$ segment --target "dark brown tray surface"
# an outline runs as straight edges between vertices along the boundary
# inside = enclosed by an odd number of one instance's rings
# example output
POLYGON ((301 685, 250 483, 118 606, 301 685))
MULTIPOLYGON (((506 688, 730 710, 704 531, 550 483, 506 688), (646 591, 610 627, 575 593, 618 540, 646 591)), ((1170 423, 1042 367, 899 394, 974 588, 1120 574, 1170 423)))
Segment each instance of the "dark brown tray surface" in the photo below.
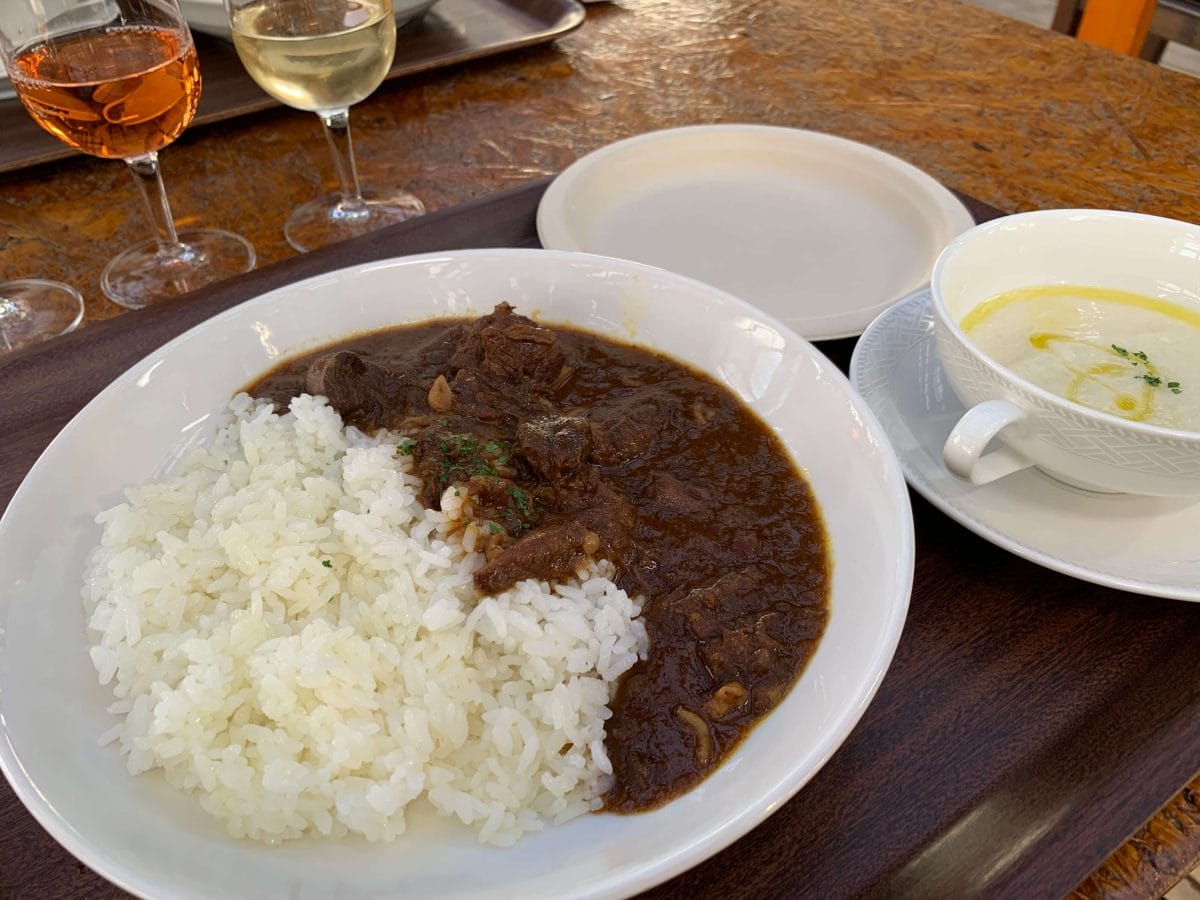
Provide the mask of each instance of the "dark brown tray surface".
MULTIPOLYGON (((398 33, 395 59, 386 79, 418 73, 552 40, 582 25, 587 13, 576 0, 440 0, 425 15, 402 26, 398 33)), ((249 78, 230 42, 197 32, 195 38, 203 80, 202 98, 192 128, 280 105, 249 78)), ((38 127, 17 99, 0 100, 0 131, 6 136, 0 144, 0 173, 72 155, 76 152, 38 127)))
MULTIPOLYGON (((914 495, 918 555, 910 612, 897 653, 873 703, 842 748, 797 796, 734 846, 650 893, 656 897, 1057 897, 1066 895, 1196 773, 1200 734, 1200 606, 1108 590, 1042 569, 977 538, 914 495)), ((0 508, 6 503, 39 453, 66 422, 111 379, 162 343, 223 309, 275 287, 332 269, 401 254, 469 247, 537 245, 534 217, 544 180, 319 252, 297 257, 193 295, 189 301, 120 316, 3 360, 0 369, 0 508)), ((0 784, 0 897, 119 896, 120 892, 76 862, 36 824, 5 784, 0 784)), ((823 343, 821 349, 845 368, 854 340, 823 343)), ((993 218, 998 211, 966 199, 978 219, 993 218)))

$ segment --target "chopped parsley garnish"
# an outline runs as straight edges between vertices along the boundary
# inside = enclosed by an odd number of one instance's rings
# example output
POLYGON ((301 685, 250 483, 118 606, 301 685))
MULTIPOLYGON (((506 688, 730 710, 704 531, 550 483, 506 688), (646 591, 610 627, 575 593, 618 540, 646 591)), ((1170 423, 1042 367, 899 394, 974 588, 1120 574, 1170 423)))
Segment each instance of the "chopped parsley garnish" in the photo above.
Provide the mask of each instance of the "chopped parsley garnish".
POLYGON ((327 568, 332 568, 333 564, 330 559, 324 559, 321 564, 327 568))
POLYGON ((504 442, 496 440, 489 440, 484 446, 484 451, 488 454, 492 456, 497 464, 502 465, 506 464, 510 460, 510 455, 504 442))
POLYGON ((503 529, 495 523, 488 523, 487 526, 489 533, 494 535, 502 533, 503 529))
MULTIPOLYGON (((1134 366, 1144 365, 1148 371, 1144 374, 1134 375, 1135 379, 1143 380, 1148 386, 1157 388, 1163 385, 1163 378, 1157 374, 1148 357, 1144 351, 1131 351, 1114 343, 1109 346, 1119 356, 1127 360, 1134 366)), ((1167 381, 1166 386, 1172 393, 1179 394, 1183 391, 1179 381, 1167 381)))
POLYGON ((489 465, 477 459, 479 447, 475 436, 468 434, 442 435, 439 442, 441 453, 439 464, 443 475, 449 477, 457 473, 482 475, 495 473, 489 465))
POLYGON ((416 442, 409 439, 404 439, 399 446, 399 452, 403 455, 412 455, 416 447, 416 442))
POLYGON ((529 495, 519 487, 513 486, 508 487, 508 493, 512 498, 521 512, 528 515, 530 511, 530 505, 529 495))
POLYGON ((1120 356, 1128 360, 1135 366, 1139 365, 1139 360, 1148 363, 1148 359, 1145 353, 1141 351, 1131 352, 1127 349, 1114 344, 1110 344, 1111 348, 1120 356))
POLYGON ((471 455, 471 451, 474 447, 474 439, 467 435, 442 435, 439 441, 441 456, 438 465, 444 478, 452 478, 455 474, 465 472, 466 470, 460 457, 471 455))

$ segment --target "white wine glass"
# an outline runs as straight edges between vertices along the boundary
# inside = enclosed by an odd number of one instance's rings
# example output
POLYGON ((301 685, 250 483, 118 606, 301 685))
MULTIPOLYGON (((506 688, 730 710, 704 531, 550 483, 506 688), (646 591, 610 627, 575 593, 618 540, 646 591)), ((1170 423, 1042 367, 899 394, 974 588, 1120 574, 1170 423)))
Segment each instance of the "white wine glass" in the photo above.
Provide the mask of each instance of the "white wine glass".
POLYGON ((393 62, 396 42, 396 24, 391 0, 224 0, 235 47, 248 73, 261 88, 286 106, 316 113, 324 127, 339 184, 339 193, 309 201, 294 209, 284 227, 288 242, 302 253, 423 214, 426 208, 418 198, 403 190, 381 193, 360 190, 349 125, 349 108, 369 96, 381 84, 393 62))
POLYGON ((0 282, 0 354, 20 349, 72 331, 82 319, 84 310, 83 298, 76 289, 60 282, 42 279, 30 278, 0 282))
POLYGON ((0 5, 0 51, 14 90, 39 126, 81 153, 126 161, 143 198, 155 237, 122 251, 103 271, 100 284, 108 298, 127 308, 141 308, 253 268, 256 256, 246 239, 221 229, 176 231, 158 165, 157 152, 174 141, 193 120, 200 96, 201 79, 192 35, 175 0, 1 0, 0 5))

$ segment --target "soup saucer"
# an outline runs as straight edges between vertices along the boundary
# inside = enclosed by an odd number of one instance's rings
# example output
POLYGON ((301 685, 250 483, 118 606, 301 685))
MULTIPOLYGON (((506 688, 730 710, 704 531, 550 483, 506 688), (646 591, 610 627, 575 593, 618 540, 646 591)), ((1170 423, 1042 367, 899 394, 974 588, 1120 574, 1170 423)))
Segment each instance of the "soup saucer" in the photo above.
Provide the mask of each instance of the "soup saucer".
POLYGON ((1194 536, 1200 531, 1200 499, 1093 493, 1070 487, 1034 469, 1023 470, 986 485, 974 486, 953 476, 942 464, 942 447, 953 425, 966 410, 951 388, 937 355, 930 292, 924 289, 882 313, 859 338, 850 367, 850 381, 878 417, 893 446, 909 485, 938 509, 983 538, 1027 560, 1086 581, 1146 595, 1200 601, 1200 558, 1194 536))

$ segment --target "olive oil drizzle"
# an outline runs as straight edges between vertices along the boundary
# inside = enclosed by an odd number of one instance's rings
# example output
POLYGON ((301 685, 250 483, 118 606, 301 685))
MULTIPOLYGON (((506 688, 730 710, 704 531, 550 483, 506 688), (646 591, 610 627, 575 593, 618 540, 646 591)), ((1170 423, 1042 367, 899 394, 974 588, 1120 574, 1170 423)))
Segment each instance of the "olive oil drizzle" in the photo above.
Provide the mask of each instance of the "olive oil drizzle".
MULTIPOLYGON (((1113 407, 1117 414, 1132 421, 1145 421, 1154 413, 1154 382, 1161 383, 1161 377, 1148 359, 1144 359, 1143 365, 1149 378, 1143 378, 1143 384, 1138 396, 1123 391, 1100 379, 1107 377, 1119 377, 1129 372, 1129 366, 1120 362, 1103 361, 1082 368, 1063 362, 1073 376, 1067 385, 1064 396, 1073 402, 1082 403, 1082 390, 1086 382, 1093 381, 1098 387, 1111 394, 1113 407)), ((1035 332, 1029 336, 1030 345, 1039 350, 1049 350, 1052 343, 1059 342, 1075 344, 1091 347, 1101 354, 1110 354, 1118 360, 1127 359, 1127 353, 1123 355, 1115 345, 1104 346, 1098 343, 1068 335, 1045 332, 1035 332)))
POLYGON ((1183 307, 1171 301, 1154 298, 1133 292, 1090 286, 1057 284, 1027 287, 1004 292, 974 307, 960 322, 960 327, 968 333, 1000 308, 1025 300, 1064 297, 1110 302, 1155 312, 1183 322, 1200 330, 1200 312, 1183 307))

